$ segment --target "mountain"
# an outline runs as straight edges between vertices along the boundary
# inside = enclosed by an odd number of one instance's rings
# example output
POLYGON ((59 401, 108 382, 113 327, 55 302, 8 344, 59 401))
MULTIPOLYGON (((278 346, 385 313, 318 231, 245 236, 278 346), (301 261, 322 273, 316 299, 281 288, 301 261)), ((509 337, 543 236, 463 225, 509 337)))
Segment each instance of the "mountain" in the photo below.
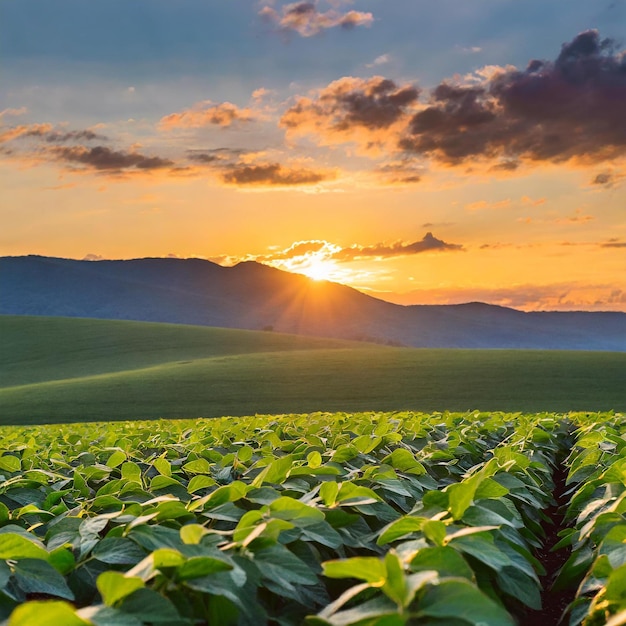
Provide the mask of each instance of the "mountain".
POLYGON ((419 347, 569 349, 626 351, 626 312, 523 312, 513 309, 483 304, 400 306, 371 297, 344 285, 311 279, 252 262, 225 267, 200 259, 150 258, 120 261, 82 261, 36 256, 0 257, 0 314, 35 315, 154 321, 249 329, 271 329, 282 332, 372 341, 382 343, 419 347))

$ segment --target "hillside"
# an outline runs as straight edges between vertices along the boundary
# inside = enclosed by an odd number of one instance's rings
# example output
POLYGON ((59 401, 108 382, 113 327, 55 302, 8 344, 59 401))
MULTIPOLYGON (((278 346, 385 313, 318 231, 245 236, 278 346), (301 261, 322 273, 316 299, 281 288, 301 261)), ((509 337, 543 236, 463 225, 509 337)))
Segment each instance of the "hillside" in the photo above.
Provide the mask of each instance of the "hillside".
POLYGON ((410 349, 261 332, 136 322, 60 318, 0 316, 0 335, 4 343, 0 356, 0 424, 59 422, 311 412, 315 411, 452 410, 566 411, 626 410, 623 386, 626 361, 625 353, 560 351, 410 349))
POLYGON ((252 262, 226 267, 198 259, 141 259, 126 261, 80 261, 36 256, 0 258, 0 314, 58 316, 167 322, 258 330, 270 327, 276 331, 417 347, 564 349, 626 351, 626 313, 558 312, 527 313, 511 309, 478 303, 444 306, 400 306, 371 297, 346 286, 328 282, 319 282, 252 262))

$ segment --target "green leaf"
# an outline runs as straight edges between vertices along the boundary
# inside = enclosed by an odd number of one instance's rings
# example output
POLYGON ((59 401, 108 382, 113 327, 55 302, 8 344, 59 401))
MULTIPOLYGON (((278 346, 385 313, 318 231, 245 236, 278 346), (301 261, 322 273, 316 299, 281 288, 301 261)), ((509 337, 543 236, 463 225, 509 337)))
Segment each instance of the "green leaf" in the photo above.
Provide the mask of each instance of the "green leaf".
POLYGON ((213 508, 232 501, 237 501, 245 496, 249 488, 247 485, 240 481, 235 481, 227 485, 221 486, 210 494, 192 502, 187 507, 190 512, 202 507, 205 509, 213 508))
POLYGON ((468 581, 463 579, 453 580, 441 580, 438 584, 428 588, 419 605, 419 616, 442 618, 449 618, 466 621, 475 626, 514 626, 515 622, 508 612, 485 595, 478 588, 468 581))
POLYGON ((161 457, 154 460, 153 465, 158 472, 163 476, 167 477, 171 477, 172 473, 170 463, 164 458, 161 457))
POLYGON ((98 590, 100 593, 105 604, 109 606, 113 606, 125 597, 144 586, 144 581, 137 577, 126 576, 120 572, 108 571, 99 575, 96 582, 98 590))
POLYGON ((396 448, 391 454, 383 459, 383 462, 390 464, 395 469, 406 473, 410 473, 416 475, 421 475, 426 473, 426 470, 422 464, 416 459, 414 454, 403 448, 396 448))
POLYGON ((150 483, 150 487, 151 491, 157 491, 163 489, 168 489, 171 487, 182 487, 181 483, 173 478, 162 475, 157 475, 151 479, 150 483))
POLYGON ((151 556, 154 568, 159 569, 174 567, 180 567, 185 561, 183 555, 177 550, 169 548, 162 548, 154 551, 151 556))
POLYGON ((542 606, 540 589, 536 582, 529 576, 515 567, 505 567, 498 572, 496 579, 501 589, 511 596, 516 598, 534 610, 541 610, 542 606))
POLYGON ((423 525, 427 518, 411 516, 404 516, 385 527, 382 532, 377 541, 377 545, 381 546, 394 541, 399 538, 415 532, 421 531, 423 525))
POLYGON ((145 557, 145 552, 138 547, 134 542, 127 538, 119 537, 107 537, 97 543, 92 553, 93 557, 104 563, 111 564, 133 565, 137 563, 145 557))
POLYGON ((611 602, 618 603, 622 608, 626 607, 626 565, 623 565, 612 572, 609 577, 606 587, 606 599, 611 602))
POLYGON ((60 601, 30 601, 19 606, 12 612, 7 626, 89 626, 90 622, 84 620, 77 616, 73 607, 66 602, 60 601))
POLYGON ((0 559, 17 559, 30 558, 48 560, 49 556, 47 551, 39 546, 35 543, 36 539, 30 540, 21 535, 14 533, 2 533, 0 536, 0 559))
POLYGON ((73 571, 76 564, 74 554, 69 550, 63 547, 59 547, 50 552, 49 555, 48 561, 61 575, 66 575, 73 571))
POLYGON ((199 490, 206 488, 211 487, 217 484, 215 480, 212 477, 204 475, 198 475, 191 478, 187 486, 188 493, 194 493, 199 490))
POLYGON ((341 535, 326 521, 317 524, 305 526, 302 530, 302 539, 305 541, 309 541, 316 542, 322 545, 335 549, 341 546, 343 542, 341 535))
POLYGON ((188 620, 182 617, 171 602, 160 594, 150 589, 142 588, 137 590, 125 597, 118 608, 125 613, 123 614, 136 616, 143 624, 147 623, 152 625, 165 624, 169 626, 183 626, 191 623, 188 620))
POLYGON ((21 461, 18 457, 8 454, 0 456, 0 470, 10 472, 12 473, 20 471, 21 467, 21 461))
POLYGON ((134 482, 142 484, 141 477, 141 469, 136 463, 132 462, 124 462, 121 467, 121 474, 122 478, 128 481, 134 482))
POLYGON ((448 546, 442 547, 434 547, 424 548, 418 551, 415 557, 411 560, 410 565, 411 570, 416 571, 421 571, 436 570, 441 577, 462 577, 472 581, 474 580, 474 572, 459 552, 448 546))
POLYGON ((199 544, 203 536, 209 532, 205 527, 199 524, 187 524, 181 527, 180 532, 181 539, 183 543, 191 545, 195 545, 199 544))
POLYGON ((307 462, 308 466, 314 469, 319 468, 322 464, 322 458, 321 454, 317 451, 313 451, 307 455, 307 462))
POLYGON ((261 471, 261 472, 251 483, 252 487, 260 487, 263 483, 280 484, 286 479, 293 464, 293 458, 290 454, 286 456, 279 458, 273 461, 261 471))
POLYGON ((324 513, 320 510, 305 504, 291 497, 282 496, 273 501, 269 506, 269 511, 272 517, 292 522, 296 527, 304 527, 317 524, 325 519, 324 513))
POLYGON ((127 458, 126 454, 122 451, 118 450, 111 454, 106 462, 106 465, 111 468, 117 467, 123 463, 127 458))
POLYGON ((210 474, 211 468, 210 464, 205 458, 200 458, 189 462, 183 465, 182 469, 189 474, 210 474))
POLYGON ((400 607, 405 607, 407 603, 408 590, 406 577, 403 570, 402 564, 396 553, 392 549, 385 555, 384 564, 386 571, 385 577, 386 579, 382 589, 384 593, 400 607))
POLYGON ((443 522, 436 520, 426 520, 422 526, 422 531, 425 537, 426 537, 433 543, 438 546, 443 545, 446 535, 446 526, 443 522))
POLYGON ((498 571, 505 567, 513 565, 509 557, 495 545, 493 537, 484 533, 455 537, 448 545, 462 552, 470 555, 494 569, 498 571))
POLYGON ((381 585, 384 584, 386 576, 386 568, 383 560, 376 557, 353 557, 348 559, 344 559, 327 561, 322 563, 323 573, 326 577, 333 578, 353 578, 365 581, 371 584, 381 585))
MULTIPOLYGON (((309 624, 330 624, 333 626, 348 626, 352 625, 365 626, 399 626, 405 623, 398 615, 398 609, 397 605, 386 597, 383 596, 374 598, 347 610, 338 612, 331 615, 322 617, 323 622, 318 621, 314 618, 306 621, 309 624)), ((320 617, 324 614, 320 612, 320 617)))
POLYGON ((280 544, 276 545, 256 551, 254 555, 254 560, 258 567, 263 578, 273 580, 276 584, 291 583, 307 585, 314 585, 319 582, 318 578, 308 565, 284 546, 280 544))
POLYGON ((373 437, 369 435, 362 435, 352 440, 351 443, 357 450, 363 454, 368 454, 374 450, 382 443, 382 438, 375 436, 373 437))
POLYGON ((479 485, 476 490, 474 498, 476 500, 488 498, 501 498, 509 493, 509 489, 491 478, 485 478, 479 485))
POLYGON ((339 489, 339 485, 333 480, 322 483, 319 493, 322 501, 327 507, 331 507, 335 505, 337 496, 339 489))
POLYGON ((195 578, 198 578, 216 573, 233 569, 232 565, 225 561, 214 557, 192 557, 183 563, 177 570, 177 578, 182 581, 195 578))
POLYGON ((237 459, 243 463, 246 463, 251 460, 254 452, 253 448, 247 445, 243 445, 237 452, 237 459))
POLYGON ((25 593, 40 593, 59 597, 68 600, 74 600, 74 593, 68 587, 64 577, 53 567, 45 561, 35 558, 25 558, 18 561, 13 567, 13 571, 16 583, 25 593))

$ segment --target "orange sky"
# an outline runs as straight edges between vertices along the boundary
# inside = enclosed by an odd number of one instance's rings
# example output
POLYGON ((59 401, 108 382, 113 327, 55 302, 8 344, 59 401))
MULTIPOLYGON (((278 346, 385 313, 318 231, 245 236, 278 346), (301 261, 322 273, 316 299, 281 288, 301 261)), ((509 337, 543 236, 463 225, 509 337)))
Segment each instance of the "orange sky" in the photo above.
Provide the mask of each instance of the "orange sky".
MULTIPOLYGON (((454 303, 478 300, 528 310, 626 310, 626 87, 624 51, 612 39, 610 14, 591 20, 583 2, 573 4, 572 23, 562 25, 561 38, 550 37, 551 12, 543 25, 502 21, 500 36, 484 2, 463 18, 474 30, 464 33, 462 18, 418 43, 398 25, 400 19, 442 29, 442 17, 421 2, 385 6, 374 2, 314 3, 260 3, 246 18, 227 8, 216 9, 212 29, 224 23, 210 44, 190 39, 188 52, 163 35, 163 59, 141 58, 150 34, 139 30, 135 48, 119 34, 118 50, 95 34, 92 48, 84 48, 81 64, 74 61, 85 41, 42 39, 38 52, 11 38, 5 39, 8 91, 0 99, 0 255, 39 254, 74 258, 203 257, 226 265, 249 259, 345 284, 398 303, 454 303), (241 45, 207 51, 207 65, 185 57, 228 36, 241 45), (540 47, 512 35, 532 34, 532 28, 545 33, 540 47), (428 44, 434 52, 429 64, 420 46, 428 44)), ((145 4, 165 33, 174 19, 145 4)), ((528 19, 543 6, 534 0, 521 9, 528 19)), ((192 29, 191 14, 181 18, 180 28, 192 29)), ((7 12, 8 24, 19 15, 7 12)))

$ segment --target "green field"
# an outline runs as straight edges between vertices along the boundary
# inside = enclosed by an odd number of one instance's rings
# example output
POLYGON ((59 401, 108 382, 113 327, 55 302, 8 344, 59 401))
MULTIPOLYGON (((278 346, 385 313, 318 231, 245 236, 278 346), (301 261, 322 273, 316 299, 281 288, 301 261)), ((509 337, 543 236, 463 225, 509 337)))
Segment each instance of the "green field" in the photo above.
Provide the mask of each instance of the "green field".
POLYGON ((582 411, 626 410, 626 353, 538 351, 412 349, 258 332, 148 323, 55 318, 0 316, 0 424, 185 417, 313 412, 311 411, 424 410, 582 411))

